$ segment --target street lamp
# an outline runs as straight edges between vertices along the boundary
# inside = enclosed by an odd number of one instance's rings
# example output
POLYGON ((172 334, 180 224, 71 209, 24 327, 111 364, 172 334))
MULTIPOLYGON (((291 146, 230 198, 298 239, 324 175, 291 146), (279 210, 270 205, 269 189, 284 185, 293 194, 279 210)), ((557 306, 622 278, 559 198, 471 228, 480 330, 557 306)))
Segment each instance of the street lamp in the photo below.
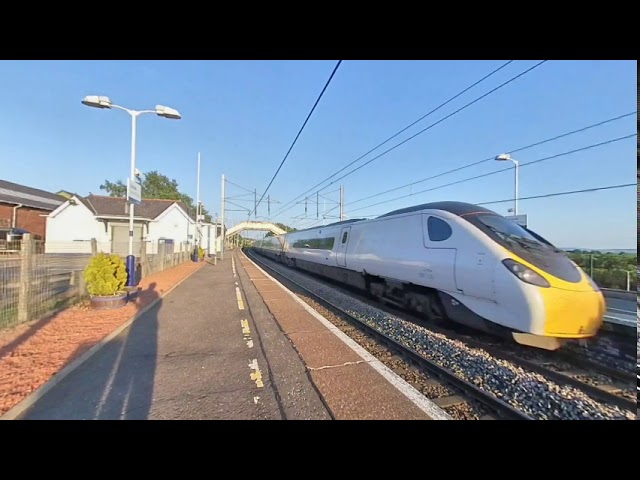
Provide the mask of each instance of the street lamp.
POLYGON ((495 157, 495 161, 510 161, 514 163, 515 167, 515 188, 514 209, 514 215, 518 215, 518 174, 519 162, 511 157, 509 154, 501 154, 495 157))
POLYGON ((134 210, 134 203, 142 201, 141 195, 136 199, 132 199, 132 188, 136 183, 137 170, 135 166, 136 160, 136 123, 137 117, 141 115, 154 113, 159 116, 170 119, 182 119, 178 111, 172 108, 160 105, 156 105, 155 110, 133 110, 112 103, 109 97, 103 96, 91 95, 86 97, 80 102, 86 106, 103 109, 116 109, 125 111, 132 117, 131 163, 131 167, 129 185, 127 199, 130 205, 129 212, 129 240, 128 255, 126 260, 126 264, 128 276, 127 286, 132 287, 135 285, 135 257, 133 253, 134 210))

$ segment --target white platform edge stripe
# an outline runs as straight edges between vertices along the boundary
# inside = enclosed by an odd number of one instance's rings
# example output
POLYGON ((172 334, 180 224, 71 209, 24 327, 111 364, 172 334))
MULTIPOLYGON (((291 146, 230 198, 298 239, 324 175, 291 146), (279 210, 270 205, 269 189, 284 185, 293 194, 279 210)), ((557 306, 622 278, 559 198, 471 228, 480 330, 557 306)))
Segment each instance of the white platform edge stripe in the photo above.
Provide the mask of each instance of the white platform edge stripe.
POLYGON ((452 420, 452 418, 443 410, 425 397, 411 385, 405 381, 354 341, 328 320, 312 308, 265 271, 243 252, 241 253, 260 271, 282 289, 297 302, 308 312, 318 320, 353 350, 420 409, 427 414, 434 420, 452 420))

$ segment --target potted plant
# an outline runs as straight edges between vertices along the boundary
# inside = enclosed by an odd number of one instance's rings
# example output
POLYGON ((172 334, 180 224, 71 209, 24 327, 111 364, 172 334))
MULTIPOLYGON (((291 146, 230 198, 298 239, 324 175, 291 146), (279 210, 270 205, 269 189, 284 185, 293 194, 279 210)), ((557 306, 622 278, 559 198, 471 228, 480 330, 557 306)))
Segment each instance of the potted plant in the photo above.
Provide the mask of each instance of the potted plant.
POLYGON ((126 266, 123 260, 119 255, 113 254, 107 254, 102 252, 92 258, 89 263, 84 272, 84 276, 87 286, 87 290, 90 295, 91 307, 95 309, 110 309, 119 308, 127 304, 128 294, 125 289, 125 285, 127 278, 126 266))

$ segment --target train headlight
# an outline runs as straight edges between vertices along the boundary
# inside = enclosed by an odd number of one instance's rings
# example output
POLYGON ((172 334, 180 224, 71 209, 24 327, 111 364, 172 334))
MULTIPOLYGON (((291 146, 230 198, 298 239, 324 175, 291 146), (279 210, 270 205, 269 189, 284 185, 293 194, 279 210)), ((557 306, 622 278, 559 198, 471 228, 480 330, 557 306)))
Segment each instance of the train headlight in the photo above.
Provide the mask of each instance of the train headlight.
POLYGON ((506 259, 501 262, 507 267, 509 271, 515 275, 521 280, 527 283, 541 287, 546 288, 550 287, 549 282, 543 277, 536 272, 522 264, 512 259, 506 259))

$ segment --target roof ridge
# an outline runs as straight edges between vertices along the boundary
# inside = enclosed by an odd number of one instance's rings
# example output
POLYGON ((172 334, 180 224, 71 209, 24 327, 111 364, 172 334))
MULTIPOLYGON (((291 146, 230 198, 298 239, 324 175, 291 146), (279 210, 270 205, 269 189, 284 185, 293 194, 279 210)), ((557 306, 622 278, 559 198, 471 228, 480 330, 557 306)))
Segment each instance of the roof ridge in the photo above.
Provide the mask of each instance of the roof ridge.
MULTIPOLYGON (((159 201, 170 202, 185 203, 181 200, 177 199, 165 199, 151 198, 147 198, 143 197, 142 200, 145 201, 159 201)), ((126 200, 126 197, 116 197, 107 195, 103 195, 91 194, 86 198, 93 196, 91 197, 106 198, 113 199, 126 200)))
MULTIPOLYGON (((12 186, 17 187, 35 192, 38 192, 38 194, 44 194, 48 195, 50 199, 56 198, 57 199, 63 199, 64 197, 53 192, 44 189, 22 184, 17 183, 6 180, 0 178, 0 183, 9 184, 6 186, 12 186)), ((26 193, 28 192, 23 192, 26 193)))

